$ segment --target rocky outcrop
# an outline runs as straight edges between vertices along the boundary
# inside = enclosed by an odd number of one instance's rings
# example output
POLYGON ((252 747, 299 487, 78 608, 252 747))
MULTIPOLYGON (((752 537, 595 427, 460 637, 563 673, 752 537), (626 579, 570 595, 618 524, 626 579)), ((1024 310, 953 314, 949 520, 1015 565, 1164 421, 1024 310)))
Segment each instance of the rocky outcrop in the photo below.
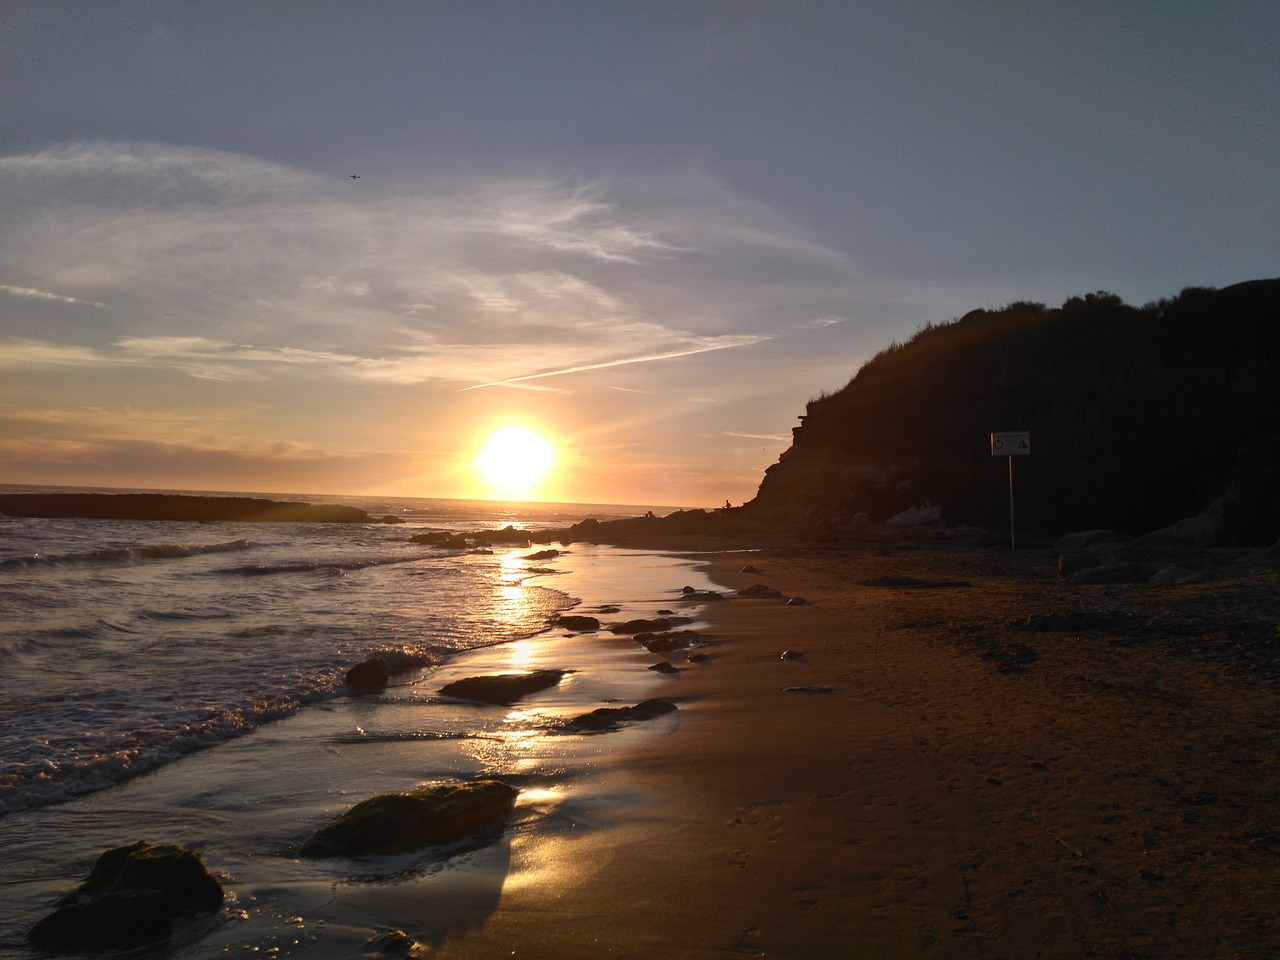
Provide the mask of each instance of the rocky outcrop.
POLYGON ((313 858, 347 856, 351 857, 399 854, 415 851, 428 846, 449 844, 474 836, 492 833, 501 826, 518 793, 515 788, 495 779, 471 783, 433 787, 402 794, 390 794, 373 797, 357 804, 345 814, 313 834, 301 847, 301 856, 313 858))
POLYGON ((29 934, 30 943, 44 951, 64 953, 100 952, 132 949, 168 940, 174 920, 217 911, 223 902, 223 886, 206 869, 198 854, 175 845, 152 846, 144 841, 104 852, 79 887, 59 901, 56 911, 36 924, 29 934))
POLYGON ((304 502, 275 501, 259 498, 154 494, 0 494, 0 513, 13 517, 112 519, 158 521, 342 523, 370 523, 375 522, 365 511, 339 505, 314 505, 304 502))
POLYGON ((526 696, 558 684, 568 671, 556 669, 545 669, 532 672, 471 677, 449 683, 440 689, 440 693, 447 696, 495 705, 510 706, 526 696))

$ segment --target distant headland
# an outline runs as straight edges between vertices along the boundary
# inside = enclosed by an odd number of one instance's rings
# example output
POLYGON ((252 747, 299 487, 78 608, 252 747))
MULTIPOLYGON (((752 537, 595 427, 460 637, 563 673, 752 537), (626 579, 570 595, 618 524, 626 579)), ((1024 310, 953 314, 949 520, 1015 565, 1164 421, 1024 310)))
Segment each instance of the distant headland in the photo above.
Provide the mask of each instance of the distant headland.
POLYGON ((381 521, 356 508, 339 505, 313 505, 306 502, 276 501, 258 498, 164 494, 104 494, 54 493, 50 494, 0 494, 0 513, 12 517, 39 518, 73 518, 217 522, 373 523, 381 521))

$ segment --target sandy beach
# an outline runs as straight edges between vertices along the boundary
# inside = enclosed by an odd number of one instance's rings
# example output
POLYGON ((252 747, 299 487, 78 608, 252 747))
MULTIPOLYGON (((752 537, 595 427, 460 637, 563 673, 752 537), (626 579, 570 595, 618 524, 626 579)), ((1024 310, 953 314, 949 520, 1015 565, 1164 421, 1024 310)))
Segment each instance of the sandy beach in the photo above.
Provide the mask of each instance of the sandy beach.
POLYGON ((1279 573, 1255 555, 1227 556, 1200 582, 1171 587, 1072 587, 1057 578, 1053 552, 978 549, 812 550, 786 548, 596 562, 589 546, 575 547, 552 582, 585 599, 576 614, 609 600, 630 600, 615 617, 651 616, 667 608, 690 616, 706 647, 654 655, 626 635, 559 631, 471 652, 378 698, 341 698, 97 795, 8 819, 0 845, 24 873, 6 880, 29 910, 67 890, 101 849, 140 838, 198 849, 229 891, 222 916, 179 937, 166 955, 174 958, 292 956, 314 960, 383 954, 373 938, 400 929, 417 945, 392 955, 447 958, 1004 957, 1273 957, 1280 949, 1280 769, 1276 763, 1279 573), (299 860, 296 850, 309 831, 363 797, 418 784, 499 775, 522 791, 501 841, 442 859, 408 857, 336 862, 299 860), (559 686, 508 709, 448 705, 433 691, 463 676, 547 667, 574 670, 559 686), (603 705, 627 705, 655 695, 672 699, 679 712, 602 735, 548 735, 545 724, 603 705), (683 601, 679 582, 734 591, 763 583, 776 597, 683 601), (664 657, 679 670, 665 675, 647 669, 664 657))
POLYGON ((1244 565, 1209 582, 1167 588, 1069 587, 1055 578, 1055 554, 924 550, 881 557, 870 551, 844 554, 762 553, 749 558, 760 573, 741 574, 742 555, 711 558, 712 576, 733 589, 761 582, 808 604, 745 598, 711 606, 712 659, 664 681, 682 711, 670 734, 628 741, 587 781, 640 802, 596 810, 597 830, 525 831, 513 840, 507 881, 488 916, 432 953, 447 958, 496 957, 1269 957, 1280 948, 1280 780, 1275 747, 1280 701, 1275 684, 1277 573, 1244 565), (861 580, 888 575, 966 582, 968 586, 910 589, 859 586, 861 580))

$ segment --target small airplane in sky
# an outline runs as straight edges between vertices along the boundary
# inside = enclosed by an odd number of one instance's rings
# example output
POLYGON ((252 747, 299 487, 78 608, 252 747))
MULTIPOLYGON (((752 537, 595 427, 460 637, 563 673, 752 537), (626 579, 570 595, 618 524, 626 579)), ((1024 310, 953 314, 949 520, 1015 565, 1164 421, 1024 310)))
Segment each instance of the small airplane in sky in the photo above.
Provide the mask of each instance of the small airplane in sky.
POLYGON ((359 175, 355 174, 350 174, 352 175, 348 175, 353 179, 359 179, 360 177, 359 175))

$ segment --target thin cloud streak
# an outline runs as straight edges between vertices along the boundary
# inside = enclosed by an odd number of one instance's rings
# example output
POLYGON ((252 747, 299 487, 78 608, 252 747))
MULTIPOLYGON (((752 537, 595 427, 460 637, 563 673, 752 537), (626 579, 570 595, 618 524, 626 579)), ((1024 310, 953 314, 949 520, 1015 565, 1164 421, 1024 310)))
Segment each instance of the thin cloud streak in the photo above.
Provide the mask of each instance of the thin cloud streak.
POLYGON ((0 290, 15 296, 33 299, 39 299, 50 300, 68 304, 81 304, 97 308, 109 309, 106 305, 95 301, 86 300, 72 296, 31 288, 4 284, 0 284, 0 290))
POLYGON ((651 355, 618 359, 590 364, 581 365, 478 384, 463 388, 460 392, 498 386, 510 386, 527 381, 619 366, 676 358, 759 343, 773 338, 762 335, 743 335, 719 338, 717 342, 693 347, 686 349, 651 355))

